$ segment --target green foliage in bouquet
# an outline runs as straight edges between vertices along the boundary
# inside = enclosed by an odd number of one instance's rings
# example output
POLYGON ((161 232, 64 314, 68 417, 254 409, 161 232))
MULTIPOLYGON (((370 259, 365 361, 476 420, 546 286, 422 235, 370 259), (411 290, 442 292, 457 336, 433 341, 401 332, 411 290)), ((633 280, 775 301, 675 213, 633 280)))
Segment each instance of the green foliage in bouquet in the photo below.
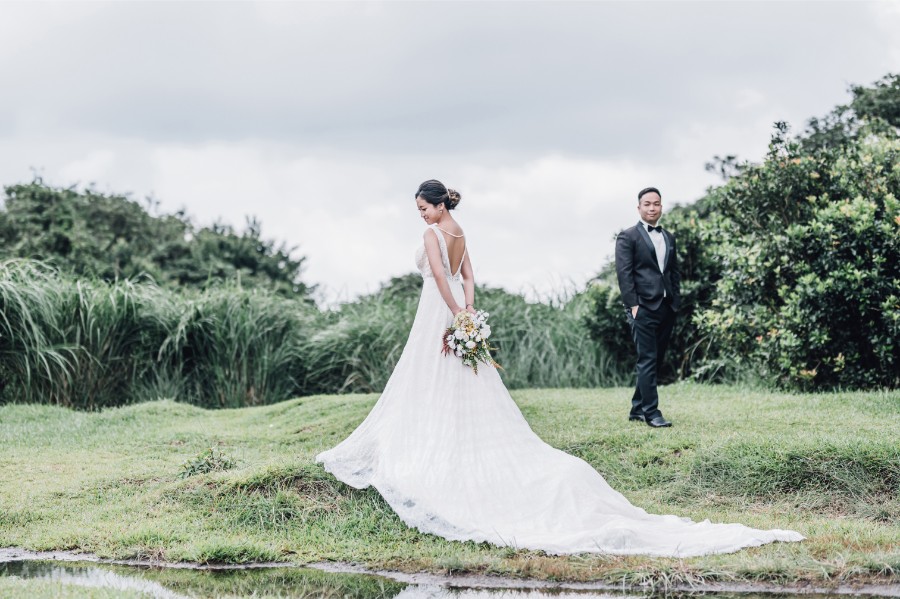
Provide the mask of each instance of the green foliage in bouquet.
POLYGON ((442 339, 442 353, 446 356, 454 355, 462 360, 463 364, 472 368, 477 375, 479 362, 502 369, 490 353, 492 349, 489 340, 491 333, 491 328, 487 321, 490 313, 480 310, 473 314, 463 310, 455 316, 451 325, 444 331, 442 339))

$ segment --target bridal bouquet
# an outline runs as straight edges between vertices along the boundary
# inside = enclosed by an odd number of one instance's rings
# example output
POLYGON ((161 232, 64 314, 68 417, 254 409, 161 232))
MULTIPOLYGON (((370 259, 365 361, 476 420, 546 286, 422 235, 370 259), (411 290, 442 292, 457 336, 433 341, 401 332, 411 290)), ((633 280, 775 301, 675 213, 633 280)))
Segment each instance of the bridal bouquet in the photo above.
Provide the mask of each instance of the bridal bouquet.
POLYGON ((490 355, 491 348, 488 342, 491 333, 491 329, 487 322, 490 313, 478 310, 474 315, 467 311, 461 311, 454 319, 452 325, 444 332, 442 352, 446 355, 452 354, 462 359, 463 364, 470 366, 477 375, 479 361, 499 368, 500 366, 490 355))

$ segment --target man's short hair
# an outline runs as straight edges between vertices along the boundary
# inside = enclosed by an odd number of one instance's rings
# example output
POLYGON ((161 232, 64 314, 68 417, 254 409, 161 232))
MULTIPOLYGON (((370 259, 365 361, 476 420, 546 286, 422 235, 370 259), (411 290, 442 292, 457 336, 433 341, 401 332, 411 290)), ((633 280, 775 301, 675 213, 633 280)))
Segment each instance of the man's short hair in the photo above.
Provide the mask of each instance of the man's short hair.
POLYGON ((657 188, 653 187, 648 187, 643 189, 638 193, 638 199, 640 203, 640 201, 643 195, 644 195, 651 192, 656 193, 661 199, 661 194, 657 188))

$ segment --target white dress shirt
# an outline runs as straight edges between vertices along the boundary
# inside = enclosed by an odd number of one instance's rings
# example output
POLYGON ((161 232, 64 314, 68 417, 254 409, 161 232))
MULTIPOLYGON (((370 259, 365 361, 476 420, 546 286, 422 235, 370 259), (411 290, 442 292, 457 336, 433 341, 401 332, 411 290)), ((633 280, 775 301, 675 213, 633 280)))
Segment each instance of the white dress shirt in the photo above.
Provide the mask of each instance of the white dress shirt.
MULTIPOLYGON (((654 245, 656 253, 659 268, 661 272, 664 270, 666 250, 666 242, 662 233, 658 230, 651 231, 647 231, 654 245)), ((646 231, 650 224, 642 220, 642 224, 646 231)))

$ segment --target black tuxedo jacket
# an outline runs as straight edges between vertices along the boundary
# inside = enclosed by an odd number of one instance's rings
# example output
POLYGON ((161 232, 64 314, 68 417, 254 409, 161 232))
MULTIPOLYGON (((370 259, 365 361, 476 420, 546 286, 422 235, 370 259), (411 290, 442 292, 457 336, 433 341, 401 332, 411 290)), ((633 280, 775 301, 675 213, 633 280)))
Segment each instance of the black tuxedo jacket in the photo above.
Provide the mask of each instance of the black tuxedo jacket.
POLYGON ((626 308, 638 305, 654 310, 658 309, 665 299, 671 299, 671 307, 677 311, 680 305, 680 277, 674 236, 667 230, 662 231, 666 247, 666 255, 664 259, 664 269, 660 271, 655 248, 649 234, 641 222, 619 233, 616 239, 615 257, 617 277, 622 300, 626 308))

